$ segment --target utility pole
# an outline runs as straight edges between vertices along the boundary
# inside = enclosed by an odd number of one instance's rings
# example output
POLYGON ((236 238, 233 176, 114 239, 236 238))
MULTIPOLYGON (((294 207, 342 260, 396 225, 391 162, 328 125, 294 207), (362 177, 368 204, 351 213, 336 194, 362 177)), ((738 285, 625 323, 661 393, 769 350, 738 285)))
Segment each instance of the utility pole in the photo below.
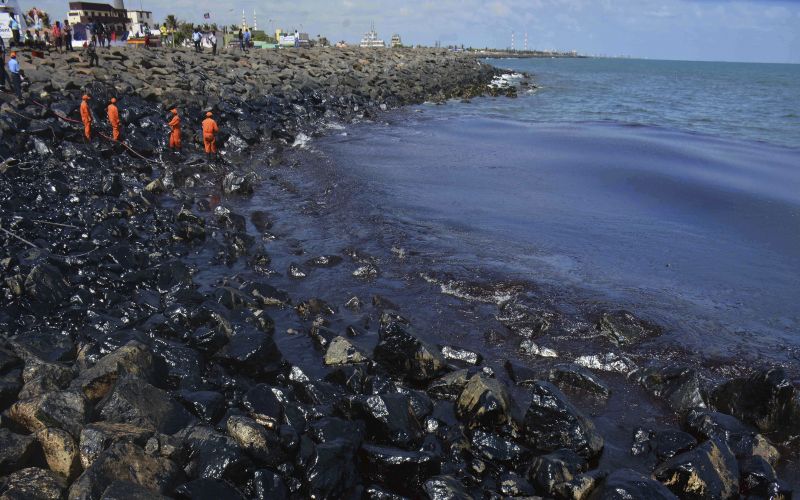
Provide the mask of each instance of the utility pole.
POLYGON ((514 52, 515 50, 515 33, 512 29, 511 40, 511 51, 514 52))
POLYGON ((256 11, 254 7, 253 14, 253 30, 256 31, 257 31, 257 24, 256 11))
POLYGON ((528 50, 528 34, 526 30, 525 34, 524 45, 524 51, 527 52, 528 50))

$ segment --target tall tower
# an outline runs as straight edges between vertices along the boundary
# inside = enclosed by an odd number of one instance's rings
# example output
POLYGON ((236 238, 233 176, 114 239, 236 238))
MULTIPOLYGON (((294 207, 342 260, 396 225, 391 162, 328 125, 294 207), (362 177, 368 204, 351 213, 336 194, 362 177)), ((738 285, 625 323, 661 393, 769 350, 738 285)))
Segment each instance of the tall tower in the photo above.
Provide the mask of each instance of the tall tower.
POLYGON ((524 51, 527 52, 528 50, 528 34, 526 30, 525 34, 524 43, 524 51))
POLYGON ((241 29, 244 30, 247 28, 245 12, 244 8, 242 11, 242 18, 241 29))
POLYGON ((515 51, 515 33, 512 29, 511 40, 511 50, 512 52, 515 51))
POLYGON ((257 24, 256 11, 254 8, 253 13, 253 30, 256 31, 257 31, 257 24))

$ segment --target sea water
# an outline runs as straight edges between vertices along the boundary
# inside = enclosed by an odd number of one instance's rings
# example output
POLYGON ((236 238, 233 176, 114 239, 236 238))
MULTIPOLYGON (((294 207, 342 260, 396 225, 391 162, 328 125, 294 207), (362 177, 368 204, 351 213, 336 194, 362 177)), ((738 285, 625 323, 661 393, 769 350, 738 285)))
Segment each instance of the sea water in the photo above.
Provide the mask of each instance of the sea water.
POLYGON ((793 364, 800 358, 800 65, 780 65, 593 59, 488 60, 496 66, 531 73, 539 89, 520 89, 518 99, 489 98, 412 108, 334 134, 315 144, 331 161, 337 178, 351 186, 350 195, 389 224, 404 228, 401 244, 438 257, 432 265, 476 275, 485 273, 498 280, 519 280, 548 286, 567 302, 629 309, 666 327, 664 341, 704 355, 793 364))

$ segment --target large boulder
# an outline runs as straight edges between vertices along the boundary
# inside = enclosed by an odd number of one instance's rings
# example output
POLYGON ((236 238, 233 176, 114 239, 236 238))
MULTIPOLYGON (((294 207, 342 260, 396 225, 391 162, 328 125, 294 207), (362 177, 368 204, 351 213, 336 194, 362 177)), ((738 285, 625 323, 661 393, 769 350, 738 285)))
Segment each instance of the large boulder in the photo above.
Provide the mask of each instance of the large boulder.
POLYGON ((374 349, 373 358, 388 371, 397 376, 401 376, 413 382, 424 383, 436 378, 446 371, 446 361, 436 347, 420 340, 407 331, 406 326, 399 322, 392 322, 380 330, 380 342, 374 349))
POLYGON ((678 500, 678 497, 674 494, 665 486, 659 482, 644 476, 640 473, 629 469, 618 469, 610 474, 606 479, 602 488, 597 497, 598 500, 627 500, 636 499, 659 500, 678 500))
POLYGON ((699 375, 695 369, 679 365, 671 365, 664 367, 643 369, 637 372, 633 376, 641 385, 655 396, 665 399, 669 403, 673 410, 679 413, 684 413, 692 408, 706 408, 706 397, 699 375))
POLYGON ((69 500, 91 500, 100 498, 107 488, 116 481, 128 481, 156 493, 169 494, 183 480, 183 473, 178 465, 166 458, 147 455, 144 450, 134 444, 127 442, 119 442, 110 447, 95 460, 72 485, 69 491, 69 500))
POLYGON ((459 397, 456 406, 457 415, 471 428, 482 426, 490 429, 507 423, 509 419, 510 399, 502 382, 494 378, 489 378, 479 373, 470 378, 459 397))
POLYGON ((81 372, 73 384, 80 389, 88 399, 95 401, 103 398, 109 393, 119 379, 127 375, 134 376, 151 383, 156 382, 157 364, 156 360, 148 346, 136 341, 131 341, 124 346, 104 356, 92 367, 81 372))
POLYGON ((599 378, 587 369, 581 366, 573 364, 559 364, 551 368, 547 374, 547 379, 564 391, 581 395, 589 395, 597 397, 606 398, 610 395, 610 390, 606 384, 602 382, 599 378))
POLYGON ((341 439, 315 445, 310 443, 301 454, 304 460, 304 475, 303 480, 305 492, 308 498, 343 498, 355 486, 357 477, 355 458, 355 450, 351 442, 341 439))
POLYGON ((712 439, 690 451, 676 456, 659 465, 652 475, 667 486, 670 490, 681 498, 692 499, 704 499, 708 498, 725 499, 739 498, 739 468, 735 457, 725 442, 717 439, 712 439))
POLYGON ((366 353, 347 339, 337 335, 329 344, 324 359, 324 363, 329 366, 333 366, 360 363, 370 361, 366 353))
POLYGON ((33 436, 23 435, 12 433, 8 429, 0 428, 0 475, 5 475, 21 468, 26 465, 33 452, 33 447, 35 440, 33 436))
POLYGON ((428 387, 428 392, 430 396, 438 399, 457 400, 462 393, 464 389, 471 377, 469 369, 460 369, 446 374, 430 383, 428 387))
POLYGON ((55 428, 48 428, 40 431, 35 435, 43 451, 47 463, 50 469, 55 472, 70 480, 74 479, 81 471, 80 454, 78 445, 73 437, 66 430, 55 428))
POLYGON ((275 372, 279 369, 283 360, 283 356, 271 336, 254 328, 250 328, 243 331, 236 332, 230 336, 228 343, 213 356, 222 364, 249 376, 256 377, 275 372))
POLYGON ((488 461, 504 463, 516 466, 524 462, 529 454, 528 450, 524 447, 507 438, 497 434, 487 432, 480 429, 475 429, 471 436, 470 442, 473 453, 488 461))
POLYGON ((36 397, 49 392, 57 391, 66 389, 75 374, 71 368, 58 363, 47 362, 31 356, 28 359, 22 374, 24 384, 18 394, 18 399, 27 399, 36 397))
POLYGON ((697 440, 691 435, 685 432, 672 429, 655 431, 643 429, 637 429, 634 436, 634 443, 631 451, 634 456, 643 456, 649 454, 659 462, 669 459, 679 454, 690 450, 697 445, 697 440))
POLYGON ((423 488, 429 499, 434 500, 471 500, 476 497, 465 489, 464 485, 454 477, 449 475, 435 476, 424 483, 423 488))
POLYGON ((81 433, 79 443, 80 461, 83 469, 88 469, 105 450, 118 442, 125 441, 144 447, 148 439, 153 435, 155 431, 124 423, 95 422, 86 426, 81 433))
POLYGON ((783 481, 778 478, 776 473, 772 466, 764 459, 758 456, 754 456, 740 462, 740 486, 742 495, 748 498, 786 499, 792 497, 792 492, 789 486, 783 481))
POLYGON ((645 339, 654 337, 661 334, 661 329, 657 326, 636 317, 628 311, 620 310, 621 311, 603 312, 596 324, 596 330, 603 336, 607 338, 613 343, 619 346, 624 346, 638 343, 645 339))
POLYGON ((718 386, 712 393, 712 402, 718 411, 732 415, 766 433, 775 433, 782 438, 788 438, 800 435, 800 393, 782 368, 775 368, 757 372, 749 377, 734 379, 718 386))
POLYGON ((528 480, 535 486, 549 495, 554 495, 554 488, 556 484, 573 480, 574 477, 588 469, 588 465, 585 459, 574 452, 570 450, 563 449, 552 453, 534 458, 528 471, 528 480))
POLYGON ((571 450, 588 459, 593 459, 601 453, 604 443, 603 439, 589 418, 584 415, 551 383, 539 381, 531 386, 532 400, 524 418, 524 426, 523 433, 526 440, 534 449, 544 452, 552 452, 563 448, 571 450))
POLYGON ((2 495, 0 495, 0 499, 5 500, 49 500, 61 498, 67 485, 66 480, 54 472, 38 468, 33 467, 20 470, 9 475, 5 479, 2 486, 2 495))
POLYGON ((28 297, 44 311, 50 311, 62 304, 70 297, 70 286, 66 279, 58 268, 49 264, 39 264, 32 269, 25 280, 25 290, 28 297))
POLYGON ((772 464, 776 464, 780 457, 780 453, 765 437, 758 433, 756 429, 743 423, 735 417, 701 408, 689 410, 685 418, 685 426, 688 431, 702 440, 717 438, 726 442, 737 458, 744 459, 754 456, 760 456, 772 464))
POLYGON ((350 396, 340 402, 336 407, 351 420, 363 420, 366 424, 366 438, 377 443, 409 448, 417 445, 422 437, 422 428, 414 414, 409 395, 395 393, 389 394, 379 394, 368 396, 350 396))
POLYGON ((273 431, 269 431, 255 421, 249 418, 241 416, 230 416, 227 422, 227 430, 229 435, 236 441, 239 446, 254 458, 268 465, 276 466, 285 460, 281 445, 282 445, 280 437, 273 431))
POLYGON ((127 423, 140 427, 153 429, 166 434, 173 434, 191 424, 195 419, 182 405, 170 397, 168 393, 151 385, 144 381, 133 377, 127 377, 117 383, 116 387, 104 400, 99 403, 97 408, 100 414, 106 421, 116 423, 127 423))
POLYGON ((82 428, 88 417, 89 409, 88 402, 82 394, 74 391, 58 391, 17 402, 8 411, 9 418, 30 432, 36 432, 49 427, 60 428, 65 430, 75 437, 79 436, 82 428))
POLYGON ((236 483, 244 480, 246 468, 252 464, 248 456, 238 444, 234 438, 221 434, 206 426, 196 426, 186 433, 185 438, 189 453, 189 461, 184 469, 190 478, 228 479, 236 483))

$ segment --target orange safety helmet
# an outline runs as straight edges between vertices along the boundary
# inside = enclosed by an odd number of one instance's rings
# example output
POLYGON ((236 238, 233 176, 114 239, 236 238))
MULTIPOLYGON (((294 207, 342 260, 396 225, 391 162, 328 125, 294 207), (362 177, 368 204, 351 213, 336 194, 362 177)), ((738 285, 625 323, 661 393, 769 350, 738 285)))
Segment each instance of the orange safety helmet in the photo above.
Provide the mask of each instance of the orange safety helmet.
POLYGON ((116 98, 112 97, 110 101, 112 104, 117 102, 116 98))
POLYGON ((173 114, 177 115, 178 113, 178 112, 177 108, 173 108, 170 110, 173 114))
POLYGON ((212 115, 212 111, 211 113, 210 111, 206 113, 206 117, 212 117, 213 113, 212 115))
POLYGON ((82 99, 85 100, 89 100, 90 98, 90 96, 85 94, 85 95, 82 96, 82 99))

